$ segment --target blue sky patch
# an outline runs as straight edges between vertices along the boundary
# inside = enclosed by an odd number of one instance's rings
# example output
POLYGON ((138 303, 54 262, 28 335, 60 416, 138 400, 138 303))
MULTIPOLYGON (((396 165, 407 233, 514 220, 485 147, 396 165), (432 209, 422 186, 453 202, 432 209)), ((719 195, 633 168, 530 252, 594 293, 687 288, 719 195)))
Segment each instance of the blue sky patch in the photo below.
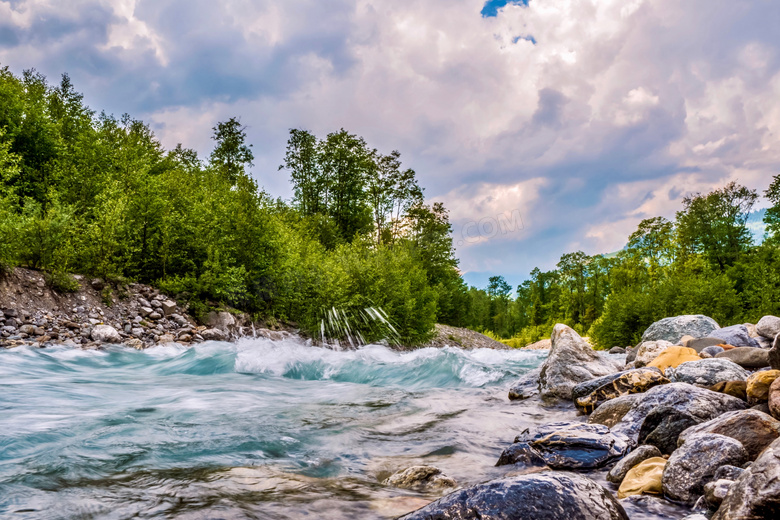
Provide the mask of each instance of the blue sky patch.
POLYGON ((536 45, 537 42, 533 36, 529 35, 525 36, 518 36, 514 37, 512 41, 513 43, 517 43, 522 40, 528 41, 535 45, 536 45))
POLYGON ((496 17, 499 9, 509 4, 519 4, 527 6, 529 1, 530 0, 487 0, 481 12, 482 17, 496 17))

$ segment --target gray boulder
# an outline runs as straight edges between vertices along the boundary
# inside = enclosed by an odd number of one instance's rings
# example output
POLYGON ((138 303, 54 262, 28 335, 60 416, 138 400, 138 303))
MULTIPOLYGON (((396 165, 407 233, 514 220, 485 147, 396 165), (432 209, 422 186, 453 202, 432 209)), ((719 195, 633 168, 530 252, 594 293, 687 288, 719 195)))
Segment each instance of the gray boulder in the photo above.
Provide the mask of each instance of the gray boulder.
POLYGON ((547 473, 512 477, 495 480, 454 492, 400 519, 409 520, 457 519, 462 520, 561 520, 628 520, 627 514, 611 493, 593 481, 581 475, 547 473))
POLYGON ((721 339, 726 343, 735 347, 749 347, 760 348, 759 344, 755 339, 751 337, 746 326, 740 324, 719 329, 712 331, 708 336, 721 339))
POLYGON ((237 325, 235 317, 230 313, 225 311, 219 312, 212 312, 207 315, 206 324, 210 329, 218 329, 226 333, 230 333, 237 325))
POLYGON ((611 428, 621 420, 637 401, 641 399, 641 394, 628 394, 608 401, 598 406, 594 412, 588 417, 588 423, 593 424, 601 424, 611 428))
POLYGON ((224 341, 228 339, 228 337, 226 333, 218 329, 206 329, 199 334, 204 340, 219 341, 224 341))
POLYGON ((714 510, 718 508, 727 494, 734 481, 723 479, 717 480, 707 483, 704 487, 704 496, 709 507, 714 510))
POLYGON ((700 352, 707 348, 724 344, 723 340, 719 338, 706 337, 704 338, 699 338, 691 340, 685 343, 685 347, 694 349, 696 352, 700 352))
POLYGON ((654 340, 652 341, 644 341, 637 346, 635 359, 633 361, 637 367, 642 367, 647 365, 653 361, 661 352, 674 345, 670 342, 665 340, 654 340))
POLYGON ((704 494, 704 486, 714 479, 715 473, 720 466, 727 465, 740 465, 746 462, 748 458, 747 452, 739 441, 722 435, 704 433, 689 436, 685 442, 671 455, 663 473, 662 482, 664 495, 671 499, 691 505, 704 494))
POLYGON ((711 520, 751 520, 780 518, 780 438, 769 446, 731 486, 720 507, 711 520))
POLYGON ((509 400, 524 400, 539 394, 539 378, 541 371, 541 366, 523 375, 509 390, 509 400))
POLYGON ((705 358, 712 358, 725 351, 723 347, 716 345, 711 345, 713 346, 708 346, 702 349, 699 353, 700 357, 705 358))
POLYGON ((592 424, 565 422, 550 423, 526 430, 515 438, 515 443, 526 443, 539 454, 548 466, 554 469, 588 469, 602 467, 614 459, 623 456, 628 450, 628 440, 625 436, 612 434, 607 426, 592 424))
POLYGON ((620 371, 622 364, 606 355, 601 355, 597 352, 571 328, 562 324, 557 324, 554 328, 551 338, 552 345, 548 357, 542 365, 539 379, 541 396, 547 398, 555 397, 565 399, 571 399, 573 389, 577 384, 620 371))
POLYGON ((670 380, 674 382, 688 383, 706 387, 709 387, 721 382, 728 381, 745 380, 750 376, 749 372, 729 359, 724 359, 717 357, 715 358, 703 359, 699 361, 690 361, 682 363, 676 368, 669 368, 666 373, 670 380))
POLYGON ((177 306, 175 301, 170 300, 166 300, 161 302, 161 308, 163 311, 165 316, 171 316, 175 311, 177 306))
POLYGON ((642 337, 642 341, 666 340, 676 345, 684 335, 689 335, 695 338, 700 338, 709 336, 712 331, 718 329, 719 325, 713 319, 703 315, 683 315, 681 316, 666 318, 656 322, 646 329, 642 337))
POLYGON ((758 334, 767 339, 772 340, 780 333, 780 317, 768 315, 763 317, 756 325, 756 330, 758 334))
POLYGON ((720 467, 719 467, 715 474, 714 479, 717 480, 723 479, 735 481, 744 473, 745 469, 738 467, 730 465, 725 465, 720 467))
POLYGON ((702 433, 712 433, 731 437, 741 442, 748 454, 749 460, 755 460, 762 451, 780 436, 780 422, 769 415, 757 410, 749 409, 726 413, 709 421, 690 427, 679 436, 678 443, 682 445, 690 436, 702 433))
POLYGON ((382 484, 400 488, 424 490, 422 489, 436 489, 452 487, 456 487, 456 482, 451 478, 443 474, 439 468, 432 466, 413 466, 404 470, 397 472, 385 480, 382 484))
POLYGON ((641 445, 615 464, 615 465, 608 473, 606 479, 610 482, 614 483, 618 485, 622 482, 628 472, 634 467, 645 460, 655 457, 660 457, 663 455, 657 447, 649 445, 641 445))
POLYGON ((107 325, 97 325, 91 330, 91 340, 102 343, 120 343, 122 339, 118 331, 114 327, 107 325))
POLYGON ((678 439, 681 433, 700 422, 697 418, 685 412, 669 406, 660 406, 649 413, 642 425, 638 438, 639 444, 646 444, 655 446, 664 454, 670 455, 678 448, 678 439))
POLYGON ((740 399, 724 394, 715 392, 685 383, 671 383, 654 387, 647 392, 641 395, 641 399, 636 402, 619 423, 612 428, 612 433, 621 433, 627 436, 636 444, 643 422, 652 411, 662 406, 666 406, 687 414, 694 418, 699 422, 705 422, 729 411, 740 410, 747 408, 747 404, 740 399))

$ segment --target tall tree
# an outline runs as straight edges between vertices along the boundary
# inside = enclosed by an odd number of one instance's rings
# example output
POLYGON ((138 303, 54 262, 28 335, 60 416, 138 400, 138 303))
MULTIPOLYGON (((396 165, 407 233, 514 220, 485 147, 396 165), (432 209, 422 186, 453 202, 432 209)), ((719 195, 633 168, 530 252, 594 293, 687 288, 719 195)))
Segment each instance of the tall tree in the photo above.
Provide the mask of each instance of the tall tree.
POLYGON ((300 211, 305 215, 313 215, 319 213, 325 213, 327 209, 327 191, 328 187, 322 174, 319 162, 318 140, 315 135, 308 131, 300 129, 291 129, 285 155, 284 164, 279 169, 285 168, 289 170, 294 192, 294 202, 300 211))
POLYGON ((246 145, 246 127, 241 125, 240 121, 235 117, 231 117, 228 121, 220 122, 213 129, 212 139, 217 143, 210 156, 210 164, 235 186, 240 176, 245 175, 245 168, 253 166, 254 155, 251 150, 252 144, 246 145))

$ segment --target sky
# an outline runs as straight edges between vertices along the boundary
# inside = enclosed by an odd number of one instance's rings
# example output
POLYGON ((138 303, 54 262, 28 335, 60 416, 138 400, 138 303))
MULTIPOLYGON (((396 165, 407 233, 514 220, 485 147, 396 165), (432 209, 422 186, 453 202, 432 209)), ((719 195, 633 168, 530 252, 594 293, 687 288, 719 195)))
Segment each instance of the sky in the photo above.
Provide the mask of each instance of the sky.
POLYGON ((206 157, 212 148, 211 129, 219 121, 238 115, 256 154, 252 173, 272 196, 291 197, 287 173, 279 170, 289 128, 306 128, 321 136, 343 128, 360 135, 381 152, 401 151, 404 166, 415 169, 429 201, 442 201, 449 210, 461 269, 467 282, 484 287, 489 276, 499 274, 516 286, 535 267, 551 270, 563 253, 579 250, 592 254, 618 251, 642 219, 661 215, 672 219, 686 194, 711 191, 733 180, 763 192, 780 169, 780 6, 777 0, 329 0, 0 0, 0 64, 18 74, 33 67, 54 82, 66 71, 91 108, 145 120, 168 149, 180 142, 206 157))

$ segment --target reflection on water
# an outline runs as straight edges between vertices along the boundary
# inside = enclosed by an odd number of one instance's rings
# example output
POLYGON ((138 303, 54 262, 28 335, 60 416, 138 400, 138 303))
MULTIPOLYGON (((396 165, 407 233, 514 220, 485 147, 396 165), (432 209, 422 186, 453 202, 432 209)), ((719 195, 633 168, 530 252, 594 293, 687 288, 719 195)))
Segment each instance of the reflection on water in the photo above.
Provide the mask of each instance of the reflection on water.
MULTIPOLYGON (((546 353, 513 351, 432 349, 400 353, 375 344, 355 351, 338 352, 297 343, 255 339, 236 344, 208 343, 189 349, 173 345, 140 352, 115 346, 106 351, 18 348, 0 354, 0 513, 21 519, 81 518, 86 519, 152 518, 203 519, 391 518, 420 507, 438 496, 385 487, 380 482, 395 471, 416 464, 433 464, 464 486, 507 474, 507 468, 492 467, 501 451, 520 430, 537 423, 573 418, 571 408, 546 409, 533 402, 508 403, 505 390, 518 376, 539 364, 546 353)), ((639 506, 632 518, 674 518, 682 516, 674 508, 643 515, 639 506)))

